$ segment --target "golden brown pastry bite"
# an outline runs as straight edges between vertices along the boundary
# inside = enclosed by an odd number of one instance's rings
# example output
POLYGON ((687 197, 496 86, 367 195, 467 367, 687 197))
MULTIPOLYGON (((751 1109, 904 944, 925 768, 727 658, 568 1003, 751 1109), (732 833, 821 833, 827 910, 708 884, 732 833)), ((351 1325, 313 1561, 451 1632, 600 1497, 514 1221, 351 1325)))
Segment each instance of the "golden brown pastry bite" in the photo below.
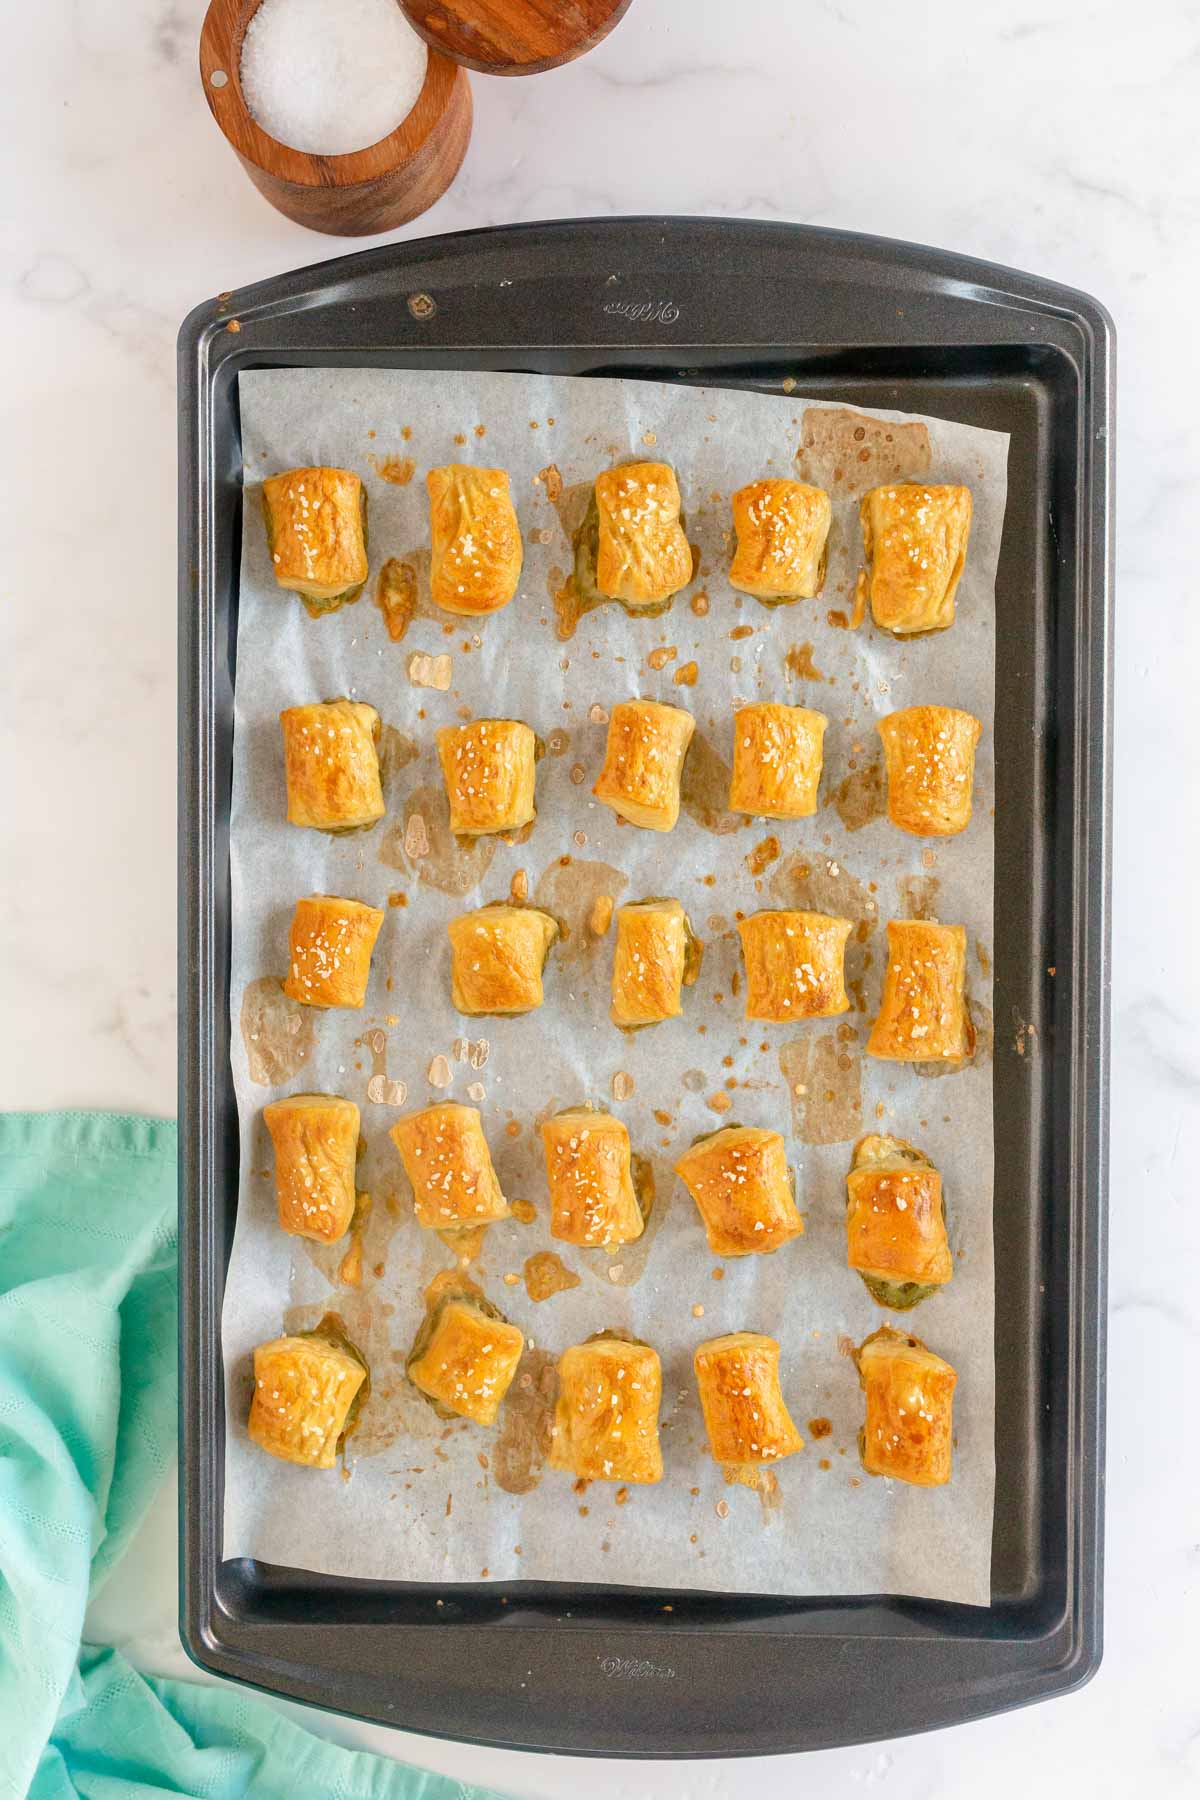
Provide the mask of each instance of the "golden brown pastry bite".
POLYGON ((272 1456, 307 1468, 330 1469, 335 1466, 338 1449, 354 1422, 353 1412, 369 1390, 367 1365, 355 1347, 341 1333, 327 1332, 324 1322, 313 1332, 283 1337, 257 1346, 253 1352, 254 1391, 247 1427, 249 1438, 272 1456))
POLYGON ((453 1102, 441 1102, 404 1116, 389 1132, 414 1193, 414 1212, 419 1226, 440 1232, 470 1230, 509 1216, 509 1208, 496 1175, 478 1109, 453 1102))
POLYGON ((946 629, 954 623, 955 594, 965 564, 972 516, 972 495, 966 486, 914 484, 892 484, 867 491, 860 504, 866 568, 859 574, 858 593, 869 599, 875 624, 899 637, 946 629))
POLYGON ((548 1459, 549 1465, 584 1480, 647 1484, 660 1481, 663 1470, 658 1424, 662 1385, 661 1362, 656 1352, 643 1342, 604 1331, 562 1353, 558 1365, 559 1388, 548 1459))
POLYGON ((510 495, 508 474, 503 470, 453 464, 429 470, 426 481, 430 505, 431 555, 431 596, 442 610, 459 615, 486 615, 502 609, 516 594, 523 558, 520 528, 510 495))
POLYGON ((848 1010, 849 1002, 844 983, 844 950, 853 923, 849 920, 806 911, 761 910, 738 923, 746 972, 745 1018, 780 1023, 835 1016, 848 1010))
POLYGON ((763 1334, 739 1331, 700 1343, 694 1354, 694 1366, 707 1435, 713 1459, 736 1478, 738 1472, 760 1469, 802 1449, 804 1442, 789 1414, 781 1392, 779 1377, 780 1344, 763 1334))
POLYGON ((383 911, 357 901, 318 893, 297 901, 290 930, 289 972, 282 984, 284 993, 298 1002, 320 1008, 361 1008, 365 1000, 373 948, 384 920, 383 911))
POLYGON ((890 1310, 903 1311, 913 1307, 952 1279, 953 1268, 944 1219, 941 1175, 922 1151, 900 1138, 872 1133, 856 1143, 847 1180, 847 1238, 849 1267, 858 1271, 875 1301, 890 1310))
POLYGON ((887 776, 887 815, 892 824, 915 836, 947 836, 959 833, 969 825, 972 813, 975 750, 982 731, 980 720, 968 712, 942 706, 924 705, 896 711, 879 720, 878 729, 883 745, 887 776))
POLYGON ((973 1055, 975 1036, 964 996, 966 949, 965 928, 928 921, 893 921, 887 923, 888 955, 880 1010, 867 1040, 867 1053, 877 1058, 912 1062, 954 1060, 959 1062, 973 1055))
POLYGON ((737 542, 729 573, 729 585, 770 605, 817 596, 824 582, 831 513, 830 497, 824 490, 790 479, 772 478, 751 483, 734 492, 731 502, 737 542))
POLYGON ((333 833, 355 830, 374 823, 385 814, 377 749, 381 732, 380 718, 374 707, 342 698, 331 701, 289 708, 280 713, 285 761, 288 823, 333 833))
POLYGON ((675 1164, 675 1171, 687 1187, 700 1214, 712 1253, 725 1257, 770 1253, 804 1232, 804 1224, 797 1209, 784 1138, 778 1133, 762 1128, 733 1124, 698 1138, 675 1164))
POLYGON ((532 728, 518 720, 488 718, 438 730, 436 740, 449 806, 451 831, 460 836, 475 836, 515 830, 531 823, 536 816, 534 799, 537 740, 532 728))
POLYGON ((682 1012, 681 987, 696 983, 704 953, 681 902, 670 898, 655 898, 627 904, 616 911, 617 933, 613 964, 610 1015, 615 1024, 629 1031, 677 1017, 682 1012))
POLYGON ((592 791, 595 797, 627 821, 644 829, 667 832, 674 828, 680 811, 680 787, 684 760, 695 729, 695 719, 685 710, 657 702, 638 699, 617 704, 611 711, 603 766, 592 791))
POLYGON ((658 611, 692 579, 693 559, 682 519, 680 490, 673 468, 662 462, 634 462, 605 471, 596 478, 592 503, 577 542, 576 571, 584 597, 618 600, 631 611, 658 611))
POLYGON ((550 949, 562 931, 556 918, 535 906, 490 902, 483 907, 452 919, 447 927, 452 953, 452 1003, 460 1013, 473 1016, 521 1014, 535 1009, 543 1003, 543 972, 550 949))
POLYGON ((430 1299, 425 1317, 406 1361, 407 1378, 430 1400, 441 1417, 461 1416, 484 1426, 494 1425, 501 1403, 515 1375, 524 1347, 524 1336, 474 1286, 444 1286, 430 1299))
POLYGON ((826 716, 815 710, 774 703, 755 703, 736 709, 734 720, 732 773, 729 810, 775 819, 805 818, 815 813, 823 758, 823 738, 828 722, 826 716))
POLYGON ((263 481, 262 504, 269 551, 276 581, 281 587, 296 592, 314 617, 357 599, 367 578, 367 493, 359 476, 347 470, 321 466, 291 470, 263 481))
POLYGON ((865 1398, 865 1423, 858 1439, 862 1464, 868 1474, 886 1476, 919 1486, 942 1486, 951 1479, 953 1394, 957 1378, 955 1368, 930 1351, 918 1338, 886 1325, 864 1340, 855 1357, 865 1398))
POLYGON ((276 1194, 280 1227, 286 1232, 329 1244, 348 1231, 357 1201, 355 1175, 360 1119, 358 1107, 351 1101, 329 1094, 302 1093, 265 1106, 263 1116, 274 1147, 276 1194))
POLYGON ((585 1106, 566 1109, 546 1120, 541 1128, 551 1207, 550 1232, 555 1239, 583 1247, 610 1247, 638 1239, 644 1231, 644 1218, 634 1182, 632 1154, 628 1131, 623 1122, 601 1109, 585 1106))

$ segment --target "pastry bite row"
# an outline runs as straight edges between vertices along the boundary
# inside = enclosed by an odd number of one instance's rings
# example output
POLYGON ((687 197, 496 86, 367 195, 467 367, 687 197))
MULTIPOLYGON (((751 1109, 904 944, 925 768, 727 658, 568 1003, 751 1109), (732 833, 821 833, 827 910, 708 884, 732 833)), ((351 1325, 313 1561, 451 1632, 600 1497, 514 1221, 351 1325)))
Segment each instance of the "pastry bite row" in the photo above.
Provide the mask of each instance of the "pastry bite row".
MULTIPOLYGON (((598 1107, 582 1106, 567 1109, 543 1121, 541 1131, 550 1204, 550 1231, 555 1239, 582 1247, 611 1247, 636 1240, 644 1230, 647 1185, 624 1123, 598 1107)), ((419 1226, 449 1237, 508 1218, 510 1209, 497 1176, 478 1109, 454 1102, 441 1102, 405 1116, 389 1131, 413 1193, 414 1215, 419 1226)))
MULTIPOLYGON (((880 1009, 866 1042, 869 1056, 904 1062, 961 1062, 973 1055, 975 1036, 965 992, 966 928, 932 921, 891 921, 887 925, 888 954, 880 1009)), ((751 1021, 788 1024, 837 1016, 850 1009, 843 964, 852 921, 801 909, 763 909, 737 922, 745 971, 745 1017, 751 1021)), ((518 1016, 543 1004, 545 964, 562 928, 556 917, 535 904, 496 901, 450 920, 447 929, 451 950, 452 1005, 465 1016, 518 1016)), ((618 908, 610 1016, 621 1029, 640 1029, 680 1015, 683 987, 696 982, 703 954, 681 902, 662 896, 618 908)), ((384 912, 351 898, 314 894, 297 901, 290 930, 288 972, 281 986, 290 998, 317 1009, 363 1007, 373 952, 384 912)))
MULTIPOLYGON (((289 823, 334 834, 368 828, 385 815, 378 756, 380 716, 369 704, 341 699, 289 708, 281 714, 289 823)), ((917 836, 954 836, 970 823, 973 800, 974 757, 982 726, 970 712, 924 704, 890 713, 879 722, 887 773, 888 817, 898 828, 917 836)), ((517 830, 535 821, 536 766, 542 749, 533 728, 519 719, 483 718, 437 731, 436 741, 453 833, 465 838, 517 830)), ((812 708, 758 701, 738 708, 734 715, 729 810, 772 820, 805 819, 817 811, 827 717, 812 708)), ((618 703, 610 714, 604 760, 592 794, 633 826, 660 832, 671 831, 679 818, 683 770, 696 722, 688 711, 661 702, 636 700, 618 703)))
MULTIPOLYGON (((292 469, 263 481, 262 506, 274 576, 279 586, 299 594, 312 616, 329 612, 359 597, 368 575, 367 493, 360 477, 349 470, 320 466, 292 469)), ((454 464, 430 470, 426 481, 430 511, 432 598, 440 608, 455 615, 480 616, 502 609, 515 595, 522 567, 521 535, 505 471, 454 464)))
MULTIPOLYGON (((971 491, 963 486, 898 483, 871 489, 859 505, 865 564, 858 587, 878 626, 900 637, 945 629, 953 622, 956 592, 965 563, 972 515, 971 491)), ((574 546, 574 582, 584 604, 615 600, 634 613, 656 614, 691 580, 695 569, 675 470, 665 462, 635 461, 604 471, 596 479, 574 546)), ((329 466, 289 470, 263 482, 262 503, 273 570, 279 586, 297 592, 314 616, 357 598, 367 578, 367 505, 365 488, 356 474, 329 466)), ((505 470, 453 463, 429 470, 426 480, 430 512, 432 600, 455 615, 484 616, 504 608, 516 594, 522 568, 521 533, 505 470)), ((826 491, 796 480, 769 477, 740 488, 731 498, 736 543, 728 573, 730 585, 770 606, 816 597, 824 584, 832 507, 826 491)))
MULTIPOLYGON (((879 1303, 893 1310, 910 1310, 953 1276, 939 1172, 922 1150, 896 1137, 871 1133, 856 1145, 847 1178, 847 1260, 879 1303)), ((599 1107, 581 1105, 562 1110, 540 1124, 553 1239, 579 1247, 612 1249, 637 1240, 644 1232, 651 1188, 623 1121, 599 1107)), ((722 1257, 770 1254, 804 1233, 784 1140, 777 1131, 734 1123, 698 1137, 674 1164, 700 1215, 711 1252, 722 1257)), ((357 1106, 341 1096, 306 1093, 267 1105, 263 1116, 273 1143, 278 1222, 289 1233, 329 1244, 346 1234, 354 1215, 360 1118, 357 1106)), ((511 1216, 477 1108, 443 1101, 404 1116, 389 1132, 412 1190, 417 1225, 452 1239, 511 1216)))
MULTIPOLYGON (((549 1467, 585 1481, 651 1485, 663 1478, 660 1426, 663 1368, 653 1347, 623 1333, 604 1331, 566 1350, 557 1361, 558 1388, 548 1454, 549 1467)), ((253 1351, 254 1387, 247 1429, 251 1440, 269 1454, 302 1467, 332 1469, 369 1387, 369 1369, 357 1348, 323 1321, 316 1331, 272 1340, 253 1351)), ((866 1339, 854 1354, 866 1405, 858 1447, 865 1471, 921 1486, 943 1486, 951 1477, 954 1369, 912 1335, 885 1325, 866 1339)), ((451 1282, 434 1290, 406 1362, 407 1378, 441 1416, 492 1428, 521 1361, 525 1337, 473 1284, 451 1282)), ((693 1365, 710 1454, 729 1480, 757 1485, 763 1472, 804 1447, 781 1390, 779 1341, 760 1332, 736 1331, 699 1344, 693 1365)))
MULTIPOLYGON (((965 992, 966 928, 927 920, 887 923, 888 952, 880 1008, 867 1039, 867 1054, 882 1059, 907 1062, 964 1062, 974 1053, 975 1036, 965 992)), ((784 1024, 837 1016, 850 1009, 844 970, 845 949, 853 926, 849 919, 803 910, 765 909, 738 921, 745 972, 745 1017, 753 1021, 784 1024)))
MULTIPOLYGON (((964 1062, 974 1051, 974 1033, 965 994, 966 929, 931 921, 890 921, 882 1001, 866 1045, 869 1056, 909 1062, 964 1062)), ((745 1017, 755 1022, 789 1024, 838 1016, 850 1010, 843 963, 853 921, 805 910, 764 909, 737 922, 745 971, 745 1017)), ((453 919, 447 927, 452 953, 451 990, 454 1007, 466 1016, 512 1016, 536 1010, 544 1001, 544 966, 561 929, 555 917, 535 905, 498 901, 453 919)), ((641 1029, 677 1017, 682 1010, 682 989, 697 979, 703 955, 681 901, 658 897, 618 908, 610 1017, 623 1030, 641 1029)))

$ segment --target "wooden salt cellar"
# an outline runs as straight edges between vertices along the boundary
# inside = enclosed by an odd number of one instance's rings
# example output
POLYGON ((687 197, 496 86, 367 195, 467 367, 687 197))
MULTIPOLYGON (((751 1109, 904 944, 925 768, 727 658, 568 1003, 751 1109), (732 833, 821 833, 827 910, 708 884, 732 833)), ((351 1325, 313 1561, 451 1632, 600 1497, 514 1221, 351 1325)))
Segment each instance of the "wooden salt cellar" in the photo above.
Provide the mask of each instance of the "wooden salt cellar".
POLYGON ((609 33, 626 11, 631 0, 399 0, 407 17, 427 44, 453 58, 455 62, 482 73, 511 76, 526 75, 557 67, 587 52, 609 33))
POLYGON ((206 99, 217 123, 257 188, 282 214, 311 229, 335 235, 360 235, 393 230, 427 210, 447 189, 461 165, 470 138, 472 107, 469 79, 459 64, 431 48, 424 84, 410 113, 389 135, 365 149, 343 155, 315 155, 286 146, 269 136, 251 117, 240 84, 242 38, 261 0, 211 0, 201 33, 200 65, 206 99))

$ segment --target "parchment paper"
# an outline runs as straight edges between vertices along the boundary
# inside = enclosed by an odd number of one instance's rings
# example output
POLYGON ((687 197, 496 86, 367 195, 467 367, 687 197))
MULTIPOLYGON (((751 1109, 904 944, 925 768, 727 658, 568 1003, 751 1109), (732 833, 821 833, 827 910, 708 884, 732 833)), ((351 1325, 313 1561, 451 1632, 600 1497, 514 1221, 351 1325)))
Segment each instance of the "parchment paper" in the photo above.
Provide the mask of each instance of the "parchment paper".
POLYGON ((1006 495, 1007 437, 931 419, 853 413, 802 398, 614 380, 330 369, 254 372, 239 379, 246 489, 238 633, 231 851, 234 930, 231 1003, 242 1151, 238 1222, 223 1311, 228 1410, 224 1551, 329 1573, 430 1582, 543 1579, 808 1595, 884 1592, 988 1604, 993 1505, 992 1063, 994 581, 1006 495), (942 1169, 955 1271, 951 1284, 903 1320, 958 1369, 953 1481, 931 1492, 865 1476, 856 1452, 863 1402, 849 1349, 886 1318, 845 1262, 844 1179, 855 1139, 876 1128, 915 1140, 942 1169), (426 1285, 454 1254, 418 1226, 387 1130, 404 1109, 477 1097, 504 1192, 536 1207, 536 1219, 493 1227, 470 1273, 531 1341, 496 1432, 440 1421, 403 1376, 426 1285), (702 573, 662 618, 636 620, 607 605, 560 638, 553 595, 562 589, 585 483, 614 460, 652 454, 676 465, 702 573), (651 1341, 664 1359, 664 1480, 654 1488, 575 1490, 571 1477, 541 1468, 538 1443, 559 1350, 609 1326, 651 1341), (867 486, 908 475, 971 485, 975 519, 954 629, 906 645, 849 618, 861 546, 856 500, 867 486), (372 1364, 372 1394, 340 1472, 300 1471, 266 1457, 245 1436, 251 1347, 330 1310, 336 1310, 372 1364), (337 1280, 345 1245, 315 1249, 279 1231, 262 1105, 281 1094, 312 1089, 351 1096, 364 1114, 360 1186, 371 1194, 358 1287, 337 1280), (973 1065, 939 1078, 862 1056, 886 961, 883 922, 920 913, 967 926, 969 991, 980 1039, 973 1065), (588 1097, 612 1107, 653 1165, 658 1199, 644 1240, 609 1255, 552 1244, 537 1116, 588 1097), (317 621, 275 585, 259 517, 263 475, 319 462, 355 468, 369 486, 371 581, 358 603, 317 621), (489 621, 448 621, 428 605, 426 469, 456 459, 508 468, 525 538, 525 568, 516 600, 489 621), (734 1120, 783 1130, 797 1171, 806 1235, 774 1255, 717 1262, 671 1163, 696 1134, 734 1120), (370 701, 383 714, 388 818, 369 833, 337 839, 286 825, 279 710, 341 693, 370 701), (696 1343, 732 1329, 764 1330, 782 1340, 782 1388, 807 1447, 779 1466, 775 1501, 727 1484, 707 1454, 690 1361, 696 1343), (842 1019, 785 1027, 744 1021, 734 914, 781 903, 846 914, 862 925, 847 958, 855 1008, 842 1019), (876 718, 923 700, 954 704, 982 718, 973 823, 965 834, 933 846, 899 833, 883 817, 876 718), (748 479, 796 472, 829 488, 835 507, 826 587, 818 600, 770 610, 728 588, 729 494, 748 479), (460 852, 448 837, 433 737, 437 727, 473 715, 521 716, 547 740, 529 841, 460 852), (464 1020, 450 1007, 448 919, 508 891, 520 869, 531 896, 569 920, 571 939, 550 957, 543 1009, 518 1020, 464 1020), (597 894, 680 896, 707 950, 681 1019, 626 1037, 608 1021, 613 931, 598 939, 585 922, 597 894), (724 812, 734 705, 760 696, 819 708, 828 715, 821 809, 813 821, 741 823, 724 812), (591 798, 612 703, 635 694, 684 705, 698 718, 679 826, 669 837, 625 827, 591 798), (316 1012, 280 1000, 293 901, 317 890, 387 907, 364 1012, 316 1012), (402 642, 392 642, 373 597, 378 570, 394 557, 417 576, 418 612, 402 642), (520 1278, 526 1257, 553 1247, 581 1283, 536 1304, 520 1278), (446 691, 412 684, 432 669, 450 657, 446 691), (673 678, 694 661, 694 686, 673 678))

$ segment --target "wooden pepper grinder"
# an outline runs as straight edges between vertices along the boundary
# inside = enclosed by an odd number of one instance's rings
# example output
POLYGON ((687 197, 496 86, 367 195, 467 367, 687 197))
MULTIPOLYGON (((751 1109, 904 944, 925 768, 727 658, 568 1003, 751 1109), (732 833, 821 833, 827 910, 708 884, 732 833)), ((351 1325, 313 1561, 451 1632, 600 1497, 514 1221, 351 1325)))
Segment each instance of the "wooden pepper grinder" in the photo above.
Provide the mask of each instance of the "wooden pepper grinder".
POLYGON ((410 22, 431 48, 440 51, 459 64, 484 74, 522 76, 554 68, 581 56, 602 40, 615 26, 629 6, 631 0, 399 0, 410 22))

